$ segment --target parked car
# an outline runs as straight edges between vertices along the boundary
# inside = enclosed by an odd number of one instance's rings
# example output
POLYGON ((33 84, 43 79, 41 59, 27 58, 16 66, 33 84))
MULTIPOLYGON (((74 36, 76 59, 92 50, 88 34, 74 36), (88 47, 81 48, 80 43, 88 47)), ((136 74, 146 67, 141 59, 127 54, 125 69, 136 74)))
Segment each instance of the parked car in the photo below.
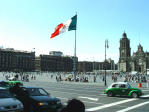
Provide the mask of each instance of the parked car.
POLYGON ((35 87, 27 87, 21 86, 23 87, 18 87, 20 88, 16 90, 14 94, 15 94, 16 98, 20 100, 23 103, 24 107, 24 111, 27 112, 58 112, 62 109, 62 105, 60 99, 53 97, 51 97, 49 93, 44 90, 43 88, 35 87))
POLYGON ((132 88, 128 82, 117 82, 112 84, 107 88, 105 89, 104 93, 108 95, 107 96, 111 97, 114 96, 118 95, 123 96, 127 96, 131 97, 136 98, 140 97, 142 95, 142 91, 140 89, 136 88, 132 88))
POLYGON ((0 87, 0 112, 23 112, 23 105, 20 101, 15 98, 14 98, 12 94, 10 94, 9 90, 2 87, 0 87))
POLYGON ((6 88, 10 88, 8 87, 10 86, 7 81, 0 81, 0 87, 6 88))

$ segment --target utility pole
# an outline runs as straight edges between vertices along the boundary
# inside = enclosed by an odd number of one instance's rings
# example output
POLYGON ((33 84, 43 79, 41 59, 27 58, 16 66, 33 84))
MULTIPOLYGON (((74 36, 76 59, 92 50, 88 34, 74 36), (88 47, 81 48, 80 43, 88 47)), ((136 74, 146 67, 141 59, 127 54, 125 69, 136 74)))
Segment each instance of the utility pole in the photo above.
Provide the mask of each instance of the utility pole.
POLYGON ((95 69, 95 65, 94 56, 93 58, 93 73, 95 69))
POLYGON ((106 38, 105 43, 105 63, 104 61, 105 69, 105 77, 104 82, 105 80, 105 87, 107 85, 106 78, 106 67, 107 69, 106 62, 106 48, 109 48, 108 44, 108 40, 106 38))

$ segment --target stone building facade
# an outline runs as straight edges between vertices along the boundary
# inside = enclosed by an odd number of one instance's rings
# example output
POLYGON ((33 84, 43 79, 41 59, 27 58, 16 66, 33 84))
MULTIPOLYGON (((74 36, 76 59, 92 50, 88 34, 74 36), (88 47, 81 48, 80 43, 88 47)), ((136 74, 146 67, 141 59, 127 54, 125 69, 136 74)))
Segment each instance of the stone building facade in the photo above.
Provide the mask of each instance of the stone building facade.
POLYGON ((21 72, 34 71, 35 56, 35 52, 29 52, 25 51, 15 50, 12 48, 8 48, 4 49, 0 49, 0 71, 6 71, 21 72))
POLYGON ((138 48, 137 52, 134 52, 131 58, 131 67, 132 71, 137 71, 141 73, 146 74, 147 70, 149 67, 149 52, 145 52, 144 53, 143 48, 140 43, 138 46, 138 48))
POLYGON ((127 34, 124 32, 121 39, 120 38, 120 42, 119 55, 120 55, 118 65, 118 70, 121 72, 126 72, 137 71, 137 72, 142 74, 146 74, 147 70, 149 67, 149 52, 145 52, 144 53, 143 48, 140 43, 138 46, 138 50, 132 54, 132 57, 131 54, 130 41, 127 37, 127 34))
POLYGON ((37 56, 35 60, 36 64, 35 62, 35 69, 36 67, 35 71, 44 71, 59 72, 72 72, 73 70, 73 57, 69 56, 63 56, 47 55, 40 55, 38 58, 37 56))
POLYGON ((105 66, 106 68, 106 70, 116 70, 117 68, 117 66, 114 62, 114 60, 108 59, 107 58, 106 63, 104 62, 98 62, 84 61, 79 61, 78 64, 78 71, 81 72, 91 72, 96 71, 105 70, 105 66))

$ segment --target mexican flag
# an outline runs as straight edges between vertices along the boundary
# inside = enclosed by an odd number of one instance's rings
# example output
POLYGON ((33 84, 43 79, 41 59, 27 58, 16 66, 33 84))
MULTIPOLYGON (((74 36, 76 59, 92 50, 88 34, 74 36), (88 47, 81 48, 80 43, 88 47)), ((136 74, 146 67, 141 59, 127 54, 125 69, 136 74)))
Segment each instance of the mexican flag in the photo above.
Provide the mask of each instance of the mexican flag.
POLYGON ((70 19, 65 22, 58 25, 57 26, 55 29, 54 33, 52 33, 50 38, 53 38, 58 35, 64 32, 71 31, 72 30, 76 30, 77 19, 77 15, 74 16, 70 19))

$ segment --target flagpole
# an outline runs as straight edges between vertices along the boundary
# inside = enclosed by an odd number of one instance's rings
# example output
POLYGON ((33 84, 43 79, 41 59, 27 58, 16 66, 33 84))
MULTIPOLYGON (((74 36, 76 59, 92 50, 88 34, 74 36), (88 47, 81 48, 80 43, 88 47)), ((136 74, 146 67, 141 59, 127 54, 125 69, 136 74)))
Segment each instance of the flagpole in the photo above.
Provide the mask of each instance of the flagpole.
POLYGON ((74 55, 74 81, 76 81, 76 29, 75 31, 75 42, 74 55))
MULTIPOLYGON (((76 73, 77 69, 76 62, 77 61, 76 56, 76 29, 75 31, 75 40, 74 53, 74 64, 73 68, 74 72, 74 80, 76 83, 76 73)), ((77 13, 76 14, 77 16, 77 13)))

